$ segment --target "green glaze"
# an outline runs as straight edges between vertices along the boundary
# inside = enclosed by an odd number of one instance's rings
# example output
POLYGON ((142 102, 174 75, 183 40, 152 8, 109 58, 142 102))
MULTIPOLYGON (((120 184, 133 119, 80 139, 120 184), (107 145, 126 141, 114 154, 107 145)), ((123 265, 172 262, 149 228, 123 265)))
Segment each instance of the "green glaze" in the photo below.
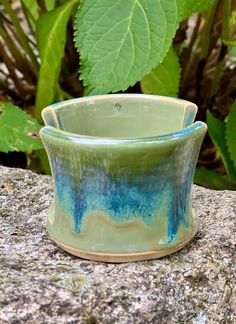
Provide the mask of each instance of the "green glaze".
POLYGON ((196 105, 183 100, 177 100, 165 97, 158 97, 158 107, 157 104, 157 96, 121 95, 111 95, 107 101, 107 96, 91 97, 79 98, 79 109, 75 109, 78 105, 78 100, 74 99, 60 104, 56 104, 44 109, 43 116, 47 124, 74 134, 86 136, 92 136, 110 138, 139 138, 156 136, 166 134, 177 131, 190 124, 195 116, 197 109, 196 105), (131 97, 136 98, 130 101, 131 97), (191 122, 187 122, 190 117, 191 122), (52 107, 54 110, 52 113, 52 107))
POLYGON ((75 99, 50 106, 43 110, 43 118, 47 126, 41 130, 41 136, 49 157, 55 184, 55 200, 50 212, 48 223, 48 230, 53 239, 63 245, 79 251, 103 254, 114 257, 118 254, 128 254, 148 253, 148 251, 167 251, 180 247, 192 237, 196 230, 196 224, 191 205, 191 192, 192 180, 199 150, 206 131, 206 125, 201 122, 193 123, 197 109, 195 105, 187 101, 159 96, 128 94, 118 94, 75 99))

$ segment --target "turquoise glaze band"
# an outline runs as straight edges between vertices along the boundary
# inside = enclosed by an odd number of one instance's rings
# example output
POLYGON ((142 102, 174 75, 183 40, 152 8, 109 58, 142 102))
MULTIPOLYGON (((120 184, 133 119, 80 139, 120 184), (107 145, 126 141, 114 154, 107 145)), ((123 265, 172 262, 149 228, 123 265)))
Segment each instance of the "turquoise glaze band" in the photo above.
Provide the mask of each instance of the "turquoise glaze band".
POLYGON ((192 237, 196 230, 196 223, 191 204, 191 187, 199 150, 206 131, 206 125, 201 122, 193 122, 196 112, 196 106, 186 101, 156 96, 123 94, 99 96, 75 99, 50 106, 43 111, 43 118, 47 126, 41 129, 41 137, 48 153, 55 185, 55 197, 48 221, 48 230, 53 239, 69 252, 96 260, 96 253, 103 261, 124 261, 149 258, 148 253, 152 251, 152 257, 168 254, 181 247, 192 237), (152 125, 162 124, 159 128, 159 134, 155 135, 155 129, 148 129, 148 122, 142 129, 142 118, 148 120, 148 114, 152 115, 152 125), (176 116, 176 123, 171 122, 172 132, 165 133, 165 125, 170 128, 168 121, 176 116), (113 123, 107 135, 103 136, 108 122, 113 123), (84 122, 79 125, 79 120, 84 118, 84 122), (135 102, 139 106, 135 112, 135 102), (117 104, 122 108, 117 111, 117 104), (88 119, 95 119, 92 124, 88 119), (88 107, 87 102, 94 103, 88 107), (162 107, 168 103, 170 107, 162 107), (137 121, 137 127, 132 125, 137 121), (145 116, 141 115, 145 109, 145 116), (122 258, 126 254, 131 256, 122 258))

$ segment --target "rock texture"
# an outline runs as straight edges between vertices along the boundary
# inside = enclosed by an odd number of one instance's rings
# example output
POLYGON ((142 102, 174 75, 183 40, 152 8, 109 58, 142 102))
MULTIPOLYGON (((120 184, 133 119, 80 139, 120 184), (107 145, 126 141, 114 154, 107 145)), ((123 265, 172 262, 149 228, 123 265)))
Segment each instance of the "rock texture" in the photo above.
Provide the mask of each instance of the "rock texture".
POLYGON ((189 245, 180 251, 168 257, 153 261, 119 264, 107 264, 83 260, 72 256, 60 250, 48 237, 45 227, 47 211, 53 196, 52 182, 51 177, 37 175, 28 171, 0 167, 0 323, 131 323, 236 323, 236 295, 234 289, 236 285, 235 259, 236 193, 227 191, 211 191, 194 185, 193 196, 193 203, 200 220, 200 231, 189 245))

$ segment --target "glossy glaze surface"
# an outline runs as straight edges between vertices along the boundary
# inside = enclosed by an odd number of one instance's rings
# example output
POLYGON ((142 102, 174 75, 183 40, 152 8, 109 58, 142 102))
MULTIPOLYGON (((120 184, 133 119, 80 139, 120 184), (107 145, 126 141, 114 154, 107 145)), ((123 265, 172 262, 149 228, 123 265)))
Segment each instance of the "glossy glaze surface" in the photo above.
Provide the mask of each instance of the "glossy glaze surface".
POLYGON ((55 202, 51 209, 48 225, 48 230, 53 239, 71 248, 94 253, 104 253, 106 262, 106 255, 130 253, 136 254, 171 249, 180 245, 193 235, 195 223, 191 205, 191 190, 193 175, 200 147, 206 131, 206 125, 200 121, 192 124, 197 110, 196 106, 186 101, 156 96, 123 94, 81 98, 57 104, 47 108, 43 112, 44 121, 48 126, 41 129, 41 136, 47 150, 55 182, 55 202))

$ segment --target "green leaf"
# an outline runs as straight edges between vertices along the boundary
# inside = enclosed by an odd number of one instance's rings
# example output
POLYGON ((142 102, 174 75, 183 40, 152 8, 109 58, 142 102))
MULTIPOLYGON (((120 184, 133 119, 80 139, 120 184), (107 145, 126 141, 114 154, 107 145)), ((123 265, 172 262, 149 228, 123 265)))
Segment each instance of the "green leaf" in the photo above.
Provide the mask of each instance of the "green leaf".
POLYGON ((54 0, 45 0, 45 4, 48 11, 54 9, 56 1, 54 0))
POLYGON ((37 22, 36 27, 36 36, 41 62, 38 81, 36 99, 36 115, 37 119, 41 120, 41 110, 46 106, 52 103, 54 99, 59 75, 64 54, 64 50, 66 39, 66 32, 67 24, 74 6, 79 0, 72 0, 67 2, 63 5, 42 15, 37 22))
MULTIPOLYGON (((26 7, 27 11, 29 13, 31 20, 32 18, 35 22, 39 17, 38 4, 36 0, 21 0, 21 1, 24 5, 26 7)), ((54 9, 56 2, 55 0, 45 0, 45 5, 48 11, 54 9)))
POLYGON ((156 68, 153 70, 146 76, 142 79, 141 84, 141 88, 144 93, 153 94, 176 97, 178 93, 180 77, 180 66, 178 58, 173 48, 171 47, 167 55, 161 64, 158 64, 156 68))
POLYGON ((21 1, 24 5, 27 10, 28 13, 31 19, 35 22, 38 18, 39 17, 38 6, 37 1, 33 0, 21 0, 21 1))
POLYGON ((207 113, 207 117, 208 131, 210 136, 212 140, 219 152, 221 158, 224 164, 226 170, 228 174, 232 181, 236 182, 236 168, 234 168, 234 166, 233 162, 230 157, 225 137, 226 131, 226 123, 216 118, 208 111, 207 113))
POLYGON ((38 133, 41 127, 41 126, 36 120, 19 108, 10 103, 4 102, 0 102, 0 151, 6 153, 10 151, 21 151, 30 153, 33 150, 38 150, 43 148, 43 145, 41 141, 38 136, 38 133))
POLYGON ((194 183, 205 187, 208 188, 219 190, 223 190, 227 189, 234 190, 236 189, 235 185, 226 178, 215 171, 206 169, 207 168, 197 167, 195 171, 194 179, 194 183))
POLYGON ((182 12, 181 16, 181 20, 183 20, 187 18, 194 13, 201 12, 207 9, 215 0, 178 0, 178 5, 182 12))
POLYGON ((80 54, 80 77, 83 81, 87 94, 93 94, 113 92, 124 90, 141 79, 163 60, 170 46, 178 25, 178 16, 176 0, 84 0, 80 2, 76 19, 76 27, 75 40, 76 46, 80 54))
POLYGON ((228 147, 228 151, 229 149, 230 156, 234 164, 235 170, 236 168, 236 100, 235 100, 232 106, 229 114, 227 119, 226 126, 226 140, 228 147))

